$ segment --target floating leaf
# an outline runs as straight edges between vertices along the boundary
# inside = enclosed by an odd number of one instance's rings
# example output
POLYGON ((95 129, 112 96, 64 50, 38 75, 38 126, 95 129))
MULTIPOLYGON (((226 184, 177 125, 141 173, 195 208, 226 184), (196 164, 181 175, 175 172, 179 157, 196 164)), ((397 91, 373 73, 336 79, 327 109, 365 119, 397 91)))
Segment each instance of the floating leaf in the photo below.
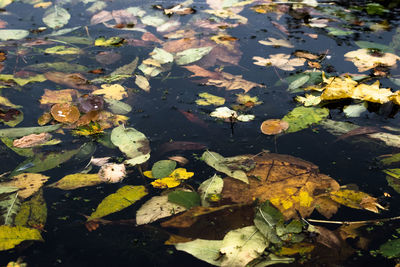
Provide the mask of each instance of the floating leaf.
POLYGON ((109 163, 107 163, 102 166, 101 167, 98 174, 100 178, 100 180, 111 183, 116 183, 121 181, 125 178, 126 174, 125 164, 109 163))
POLYGON ((147 194, 146 188, 143 186, 137 186, 127 185, 122 187, 112 194, 103 199, 94 212, 92 213, 88 219, 88 221, 99 218, 101 218, 112 213, 119 211, 133 204, 147 194))
MULTIPOLYGON (((116 146, 131 159, 140 158, 140 161, 135 162, 135 164, 139 164, 143 163, 147 161, 150 153, 150 149, 149 142, 145 135, 135 129, 130 127, 126 128, 122 125, 114 128, 111 134, 111 142, 116 146)), ((132 160, 128 164, 134 165, 132 160)))
POLYGON ((51 114, 56 121, 64 123, 73 123, 77 121, 79 119, 80 115, 79 109, 75 106, 68 103, 59 103, 61 104, 56 104, 52 106, 51 110, 51 114))
POLYGON ((68 23, 71 16, 67 10, 57 5, 55 5, 46 10, 44 14, 42 19, 45 24, 49 27, 54 29, 62 27, 68 23))
POLYGON ((20 208, 20 201, 18 197, 18 189, 17 187, 13 187, 5 186, 5 185, 0 187, 0 219, 0 223, 4 225, 12 225, 14 222, 15 217, 18 212, 20 208))
POLYGON ((0 74, 0 80, 4 81, 8 81, 11 80, 18 84, 18 85, 23 86, 29 83, 34 82, 41 82, 46 81, 46 77, 45 76, 41 74, 33 75, 25 77, 18 77, 14 75, 8 74, 0 74))
POLYGON ((132 111, 132 107, 130 105, 115 99, 105 98, 104 100, 107 104, 109 109, 114 113, 119 114, 126 114, 132 111))
POLYGON ((47 217, 47 208, 46 203, 43 196, 43 190, 40 190, 28 201, 23 202, 18 213, 15 218, 14 224, 20 226, 24 226, 34 228, 41 228, 45 225, 47 217))
POLYGON ((48 133, 42 133, 38 134, 31 134, 18 139, 13 140, 13 146, 19 148, 26 148, 38 146, 47 143, 52 137, 52 135, 48 133))
POLYGON ((298 78, 290 83, 288 89, 288 90, 292 92, 305 84, 310 80, 310 76, 308 75, 303 75, 298 78))
POLYGON ((350 105, 343 108, 343 111, 347 118, 348 117, 352 118, 355 117, 360 117, 361 115, 362 114, 367 111, 367 104, 366 102, 362 102, 364 103, 350 105))
POLYGON ((44 93, 41 98, 40 101, 41 104, 48 104, 67 103, 71 103, 78 95, 78 91, 74 89, 54 90, 44 89, 44 93))
POLYGON ((269 41, 260 40, 259 43, 264 45, 277 47, 281 47, 292 48, 294 47, 291 43, 286 40, 282 39, 278 39, 270 37, 268 39, 269 41))
POLYGON ((291 55, 280 53, 278 54, 272 55, 271 54, 269 59, 263 58, 258 56, 254 56, 253 59, 257 61, 253 63, 256 65, 263 66, 269 66, 271 65, 286 71, 291 71, 295 70, 295 67, 302 66, 303 66, 306 60, 303 58, 299 58, 289 59, 291 55))
POLYGON ((175 168, 177 163, 175 161, 169 160, 160 160, 153 164, 152 171, 151 169, 152 175, 155 179, 158 179, 169 176, 173 171, 175 168))
POLYGON ((136 75, 135 84, 140 88, 147 92, 151 91, 150 90, 150 85, 146 77, 145 77, 141 75, 136 75))
MULTIPOLYGON (((172 188, 177 186, 184 180, 191 178, 194 174, 193 172, 187 172, 186 169, 182 168, 177 168, 168 176, 154 181, 151 183, 154 187, 159 188, 172 188)), ((143 173, 146 177, 148 177, 154 179, 154 178, 151 171, 147 171, 143 173)))
POLYGON ((223 186, 223 179, 216 174, 214 176, 202 182, 198 188, 198 191, 201 197, 201 204, 206 207, 211 205, 209 203, 212 201, 213 197, 217 196, 222 192, 223 186))
POLYGON ((94 45, 97 46, 121 46, 124 42, 125 41, 123 38, 119 37, 111 37, 107 39, 103 38, 105 37, 101 37, 97 39, 96 38, 94 45))
POLYGON ((261 125, 261 131, 263 134, 270 135, 275 135, 281 133, 285 131, 289 128, 289 123, 285 121, 278 119, 268 119, 270 120, 265 120, 261 125))
POLYGON ((39 230, 20 226, 11 227, 13 226, 0 225, 0 251, 8 250, 13 248, 22 242, 27 240, 32 241, 43 241, 43 240, 40 234, 39 230))
POLYGON ((236 111, 232 110, 227 107, 218 107, 220 108, 216 108, 215 111, 211 112, 210 115, 212 117, 214 117, 224 119, 228 119, 232 118, 234 119, 238 117, 236 111))
POLYGON ((52 184, 48 185, 48 187, 57 188, 64 190, 71 190, 83 187, 91 186, 103 183, 103 180, 101 180, 98 174, 93 174, 75 173, 77 174, 72 174, 65 176, 58 181, 52 184))
POLYGON ((353 62, 356 66, 360 72, 363 72, 373 68, 379 65, 385 65, 390 67, 396 65, 397 59, 399 61, 400 57, 394 54, 390 53, 382 53, 384 54, 379 53, 375 54, 370 52, 370 50, 366 49, 357 49, 359 50, 352 51, 345 54, 345 60, 353 62))
POLYGON ((18 194, 20 198, 24 199, 29 197, 39 190, 42 186, 49 178, 49 177, 41 174, 33 173, 25 173, 18 175, 14 176, 12 180, 10 181, 1 183, 2 186, 12 187, 16 187, 19 188, 18 194))
POLYGON ((386 46, 388 45, 373 42, 365 41, 355 41, 355 44, 361 48, 366 49, 373 49, 378 50, 381 52, 386 53, 384 52, 394 53, 394 49, 392 47, 386 46))
POLYGON ((381 245, 378 251, 381 254, 385 257, 390 258, 396 258, 400 257, 400 239, 392 239, 394 240, 390 240, 385 243, 381 245))
MULTIPOLYGON (((78 48, 74 47, 69 47, 61 45, 57 46, 55 46, 48 48, 44 50, 44 53, 50 54, 65 55, 81 54, 84 52, 78 48)), ((74 71, 76 71, 75 69, 74 71)))
POLYGON ((307 128, 313 124, 317 124, 329 115, 329 110, 326 108, 304 107, 297 107, 283 117, 282 120, 290 124, 287 132, 288 133, 296 132, 307 128))
POLYGON ((267 248, 268 244, 265 239, 255 226, 249 226, 242 228, 238 229, 228 232, 223 239, 220 251, 224 256, 220 266, 245 266, 254 259, 258 258, 264 251, 267 248))
POLYGON ((183 243, 179 243, 174 246, 178 250, 187 252, 195 257, 208 263, 217 266, 221 266, 220 249, 222 245, 222 240, 210 240, 198 239, 183 243))
POLYGON ((111 84, 113 85, 107 84, 103 84, 101 85, 102 89, 99 89, 92 92, 92 94, 97 95, 106 95, 104 96, 115 100, 120 100, 128 96, 127 95, 127 94, 124 87, 119 84, 111 84))
POLYGON ((171 216, 177 214, 186 210, 183 206, 169 202, 168 200, 168 196, 157 196, 153 197, 141 206, 136 213, 136 224, 139 225, 147 224, 155 221, 159 219, 171 216))
POLYGON ((214 48, 211 46, 205 46, 207 47, 193 48, 187 49, 183 51, 179 52, 175 55, 175 60, 176 64, 181 65, 186 65, 194 62, 199 60, 204 56, 208 54, 214 48))
POLYGON ((16 105, 10 102, 7 98, 0 96, 0 105, 16 109, 19 108, 23 107, 19 105, 16 105))
POLYGON ((330 193, 330 198, 335 201, 341 204, 352 208, 359 209, 364 209, 377 213, 380 211, 377 209, 384 209, 377 201, 377 199, 372 197, 369 195, 363 192, 346 189, 341 189, 337 191, 335 191, 330 193))
POLYGON ((222 97, 216 96, 205 92, 199 94, 200 99, 197 99, 196 102, 197 105, 205 106, 209 105, 213 105, 217 106, 224 105, 225 101, 226 100, 222 97))
POLYGON ((168 201, 177 204, 186 208, 187 209, 200 205, 200 199, 199 195, 195 192, 191 192, 179 190, 177 190, 168 194, 168 201))
POLYGON ((338 28, 332 27, 325 27, 325 29, 329 31, 329 35, 340 36, 344 36, 353 34, 354 32, 349 30, 349 31, 342 30, 338 28))
POLYGON ((0 137, 7 137, 12 138, 25 136, 31 134, 37 134, 45 132, 49 132, 54 131, 58 129, 62 126, 61 124, 58 124, 54 125, 38 127, 25 127, 9 129, 0 129, 0 137))
POLYGON ((0 32, 0 39, 1 41, 14 40, 20 40, 28 36, 29 35, 29 31, 20 29, 22 30, 14 29, 16 30, 10 29, 1 29, 0 32))
POLYGON ((233 178, 237 179, 245 183, 248 183, 248 179, 246 173, 242 170, 240 170, 241 165, 240 160, 240 158, 236 158, 237 162, 235 162, 235 158, 225 158, 219 154, 215 152, 207 151, 205 151, 202 156, 202 160, 204 160, 204 162, 218 171, 222 172, 233 178))

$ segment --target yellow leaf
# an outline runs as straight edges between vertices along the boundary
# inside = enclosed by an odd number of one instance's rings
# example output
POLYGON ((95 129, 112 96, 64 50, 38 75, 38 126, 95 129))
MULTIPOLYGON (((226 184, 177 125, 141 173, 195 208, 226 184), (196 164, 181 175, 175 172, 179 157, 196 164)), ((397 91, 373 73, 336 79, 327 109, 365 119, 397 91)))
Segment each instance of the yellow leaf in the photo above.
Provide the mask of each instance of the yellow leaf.
POLYGON ((40 2, 42 3, 38 3, 34 5, 34 8, 45 8, 43 9, 47 8, 52 5, 52 2, 40 2))
POLYGON ((232 37, 232 36, 221 33, 218 33, 220 34, 211 37, 210 39, 217 43, 217 44, 221 44, 225 46, 229 49, 232 50, 234 47, 234 42, 238 40, 236 37, 232 37))
POLYGON ((152 176, 152 171, 150 170, 151 171, 147 171, 143 172, 143 175, 149 178, 154 179, 153 174, 152 176))
POLYGON ((341 204, 352 208, 359 209, 364 209, 377 213, 379 212, 378 208, 384 209, 383 208, 379 203, 378 203, 376 198, 372 197, 366 193, 363 192, 346 189, 340 189, 342 190, 331 192, 330 194, 330 198, 335 201, 341 204))
POLYGON ((376 55, 369 50, 364 48, 349 52, 345 54, 345 60, 353 62, 356 66, 360 72, 363 72, 373 68, 379 65, 394 66, 400 57, 394 54, 390 53, 381 53, 377 52, 376 55))
POLYGON ((16 105, 12 103, 6 98, 2 96, 0 96, 0 105, 1 105, 13 108, 20 108, 23 106, 17 105, 16 105))
POLYGON ((19 188, 18 195, 20 197, 24 199, 27 198, 32 195, 39 190, 42 186, 49 178, 49 177, 41 174, 33 173, 23 173, 13 177, 14 178, 10 181, 1 183, 1 186, 10 186, 19 188))
POLYGON ((295 100, 303 104, 305 107, 314 106, 318 105, 321 101, 321 97, 320 96, 316 96, 311 94, 305 94, 305 97, 299 96, 296 97, 295 100))
POLYGON ((124 87, 119 84, 111 84, 113 85, 108 84, 104 84, 100 86, 104 89, 99 89, 92 92, 92 94, 99 95, 106 95, 104 96, 115 100, 120 100, 128 96, 127 95, 127 94, 124 87))
POLYGON ((294 244, 290 247, 282 247, 278 254, 278 255, 283 256, 288 256, 298 254, 304 254, 309 253, 314 249, 314 245, 313 245, 309 243, 297 243, 295 244, 294 244))
POLYGON ((14 227, 5 225, 1 225, 0 228, 0 251, 8 250, 13 248, 22 242, 26 240, 28 240, 43 241, 43 240, 40 234, 39 230, 20 226, 16 226, 14 227))
POLYGON ((168 177, 171 177, 175 179, 185 180, 191 178, 194 174, 194 172, 187 172, 185 168, 178 168, 174 170, 168 177))
MULTIPOLYGON (((177 186, 181 184, 181 180, 185 180, 190 178, 195 174, 192 172, 187 172, 185 168, 177 168, 169 175, 168 176, 161 179, 158 179, 152 182, 153 187, 160 188, 172 188, 177 186)), ((142 173, 146 176, 146 177, 154 179, 154 178, 151 171, 146 171, 142 173)))
POLYGON ((167 188, 171 188, 176 187, 180 185, 181 181, 171 177, 166 177, 164 178, 155 180, 155 181, 151 183, 155 188, 162 188, 160 189, 167 188))
POLYGON ((101 218, 107 215, 121 210, 133 204, 147 194, 146 188, 143 186, 137 186, 127 185, 122 187, 112 194, 103 199, 94 212, 89 216, 88 221, 98 218, 101 218))
POLYGON ((196 104, 204 106, 210 105, 221 106, 219 105, 224 105, 225 101, 226 100, 222 97, 217 96, 210 94, 206 92, 204 92, 199 94, 199 95, 201 98, 196 100, 196 104))
POLYGON ((70 190, 78 188, 96 185, 102 183, 103 183, 98 174, 91 174, 75 173, 77 174, 72 174, 65 176, 61 179, 53 184, 49 185, 49 187, 58 188, 64 190, 70 190))
POLYGON ((258 56, 254 56, 253 59, 257 61, 253 63, 260 66, 269 66, 271 65, 286 71, 291 71, 295 70, 295 67, 302 66, 303 66, 306 60, 307 59, 301 58, 294 58, 290 59, 290 55, 281 53, 278 54, 270 55, 269 59, 263 58, 258 56))

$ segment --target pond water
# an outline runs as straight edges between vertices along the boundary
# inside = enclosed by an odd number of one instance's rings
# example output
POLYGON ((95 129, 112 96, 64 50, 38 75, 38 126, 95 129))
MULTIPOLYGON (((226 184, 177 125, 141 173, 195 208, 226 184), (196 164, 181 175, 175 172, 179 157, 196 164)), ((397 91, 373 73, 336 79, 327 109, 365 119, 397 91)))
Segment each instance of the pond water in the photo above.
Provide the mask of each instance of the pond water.
MULTIPOLYGON (((397 91, 400 85, 400 70, 396 64, 400 50, 400 37, 398 1, 261 1, 218 0, 186 2, 168 1, 117 1, 71 0, 48 2, 26 0, 9 3, 3 0, 0 21, 1 96, 0 118, 2 122, 0 205, 2 227, 0 234, 0 266, 19 259, 29 266, 212 266, 202 257, 197 258, 165 242, 173 234, 192 239, 223 240, 230 231, 252 225, 256 210, 267 198, 284 214, 283 225, 293 221, 299 222, 304 239, 299 243, 280 235, 281 243, 271 243, 259 251, 235 243, 237 258, 226 260, 223 250, 213 260, 225 266, 244 266, 253 259, 252 266, 265 266, 274 262, 270 255, 281 255, 274 260, 282 266, 285 258, 289 265, 328 266, 361 266, 369 265, 396 266, 400 252, 398 210, 400 204, 397 159, 388 164, 381 161, 399 152, 400 145, 397 91), (185 227, 163 227, 164 218, 148 224, 136 225, 136 212, 150 199, 184 188, 196 193, 202 183, 217 173, 223 178, 227 174, 206 164, 202 155, 210 150, 226 157, 272 152, 292 156, 314 164, 344 188, 318 188, 320 181, 304 186, 300 184, 290 188, 293 177, 284 185, 270 186, 264 194, 255 194, 251 202, 235 202, 224 198, 226 191, 215 193, 216 202, 207 202, 210 206, 234 205, 223 211, 201 216, 196 225, 185 227), (141 164, 126 164, 126 178, 116 183, 94 182, 91 186, 81 181, 63 189, 48 186, 71 174, 86 173, 96 175, 103 163, 98 166, 90 160, 110 156, 109 162, 122 164, 129 159, 136 159, 141 164), (177 181, 177 187, 156 188, 142 172, 151 170, 154 163, 173 156, 188 160, 182 168, 195 174, 190 179, 177 181), (87 219, 106 197, 127 186, 131 189, 145 187, 148 194, 132 204, 110 212, 87 223, 87 219), (61 128, 50 132, 59 143, 18 148, 14 140, 33 133, 28 131, 18 134, 2 130, 61 124, 61 128), (129 138, 114 135, 117 128, 123 131, 133 128, 144 134, 141 138, 149 141, 150 155, 129 138), (22 173, 39 173, 48 176, 48 182, 34 186, 27 182, 13 183, 22 173), (323 209, 333 209, 329 217, 315 211, 323 204, 315 200, 329 196, 331 201, 323 209), (259 126, 268 119, 279 119, 282 126, 270 126, 269 132, 262 132, 259 126), (23 235, 17 225, 41 235, 42 241, 23 235), (280 253, 282 247, 294 247, 302 243, 304 250, 295 247, 296 253, 280 253), (328 221, 347 222, 370 221, 359 226, 334 224, 328 221), (218 106, 230 108, 226 114, 213 115, 218 106), (293 188, 307 195, 307 200, 292 192, 293 188), (348 192, 341 197, 334 197, 332 192, 348 192), (307 228, 310 224, 319 227, 317 233, 307 228), (247 121, 238 115, 255 115, 247 121), (284 193, 269 198, 274 190, 284 193), (242 256, 248 250, 257 256, 242 256), (265 264, 256 265, 255 261, 265 259, 265 264), (22 191, 27 187, 35 187, 29 193, 22 191), (351 198, 350 191, 355 195, 365 193, 360 197, 351 198), (288 207, 282 199, 292 199, 288 207), (151 156, 146 160, 138 160, 143 155, 151 156), (22 208, 28 208, 27 214, 22 215, 22 208), (298 100, 308 95, 304 103, 298 100), (132 147, 136 156, 127 150, 132 147), (8 240, 19 239, 15 244, 8 240)), ((299 175, 294 158, 273 156, 272 165, 282 161, 294 176, 299 175)), ((234 161, 231 171, 241 170, 238 161, 234 161)), ((248 194, 248 184, 243 183, 243 195, 248 194)))

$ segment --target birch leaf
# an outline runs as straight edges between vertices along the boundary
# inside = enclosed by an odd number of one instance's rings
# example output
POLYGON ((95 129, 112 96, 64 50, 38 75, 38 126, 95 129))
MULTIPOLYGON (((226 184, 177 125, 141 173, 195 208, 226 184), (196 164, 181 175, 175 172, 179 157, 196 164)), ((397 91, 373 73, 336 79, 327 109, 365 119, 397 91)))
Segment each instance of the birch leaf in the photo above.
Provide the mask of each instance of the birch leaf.
POLYGON ((57 188, 64 190, 71 190, 83 187, 91 186, 103 183, 98 174, 91 174, 75 173, 77 174, 72 174, 65 176, 58 181, 54 183, 49 185, 48 187, 57 188))
POLYGON ((147 194, 146 188, 143 186, 135 186, 127 185, 117 190, 115 193, 110 195, 103 199, 94 212, 92 213, 88 219, 88 221, 95 219, 104 217, 105 216, 119 211, 133 204, 147 194))
POLYGON ((13 248, 22 242, 26 240, 37 241, 43 241, 43 240, 40 234, 39 230, 20 226, 17 226, 13 227, 5 225, 1 225, 0 228, 0 251, 8 250, 13 248))
POLYGON ((199 60, 204 56, 208 54, 213 48, 212 46, 206 46, 208 47, 193 48, 187 49, 176 54, 175 59, 176 64, 181 65, 186 65, 195 62, 199 60))

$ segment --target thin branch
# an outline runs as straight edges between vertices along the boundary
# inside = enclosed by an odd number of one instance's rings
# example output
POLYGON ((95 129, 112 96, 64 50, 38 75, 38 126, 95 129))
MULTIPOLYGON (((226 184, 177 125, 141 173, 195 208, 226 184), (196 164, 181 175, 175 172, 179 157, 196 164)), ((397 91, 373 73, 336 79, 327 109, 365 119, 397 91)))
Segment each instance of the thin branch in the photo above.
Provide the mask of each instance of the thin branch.
POLYGON ((400 220, 400 216, 396 216, 396 217, 387 218, 370 220, 358 221, 332 221, 326 220, 308 219, 303 219, 307 222, 325 223, 330 224, 340 224, 344 225, 361 224, 377 223, 382 222, 392 221, 396 220, 400 220))

